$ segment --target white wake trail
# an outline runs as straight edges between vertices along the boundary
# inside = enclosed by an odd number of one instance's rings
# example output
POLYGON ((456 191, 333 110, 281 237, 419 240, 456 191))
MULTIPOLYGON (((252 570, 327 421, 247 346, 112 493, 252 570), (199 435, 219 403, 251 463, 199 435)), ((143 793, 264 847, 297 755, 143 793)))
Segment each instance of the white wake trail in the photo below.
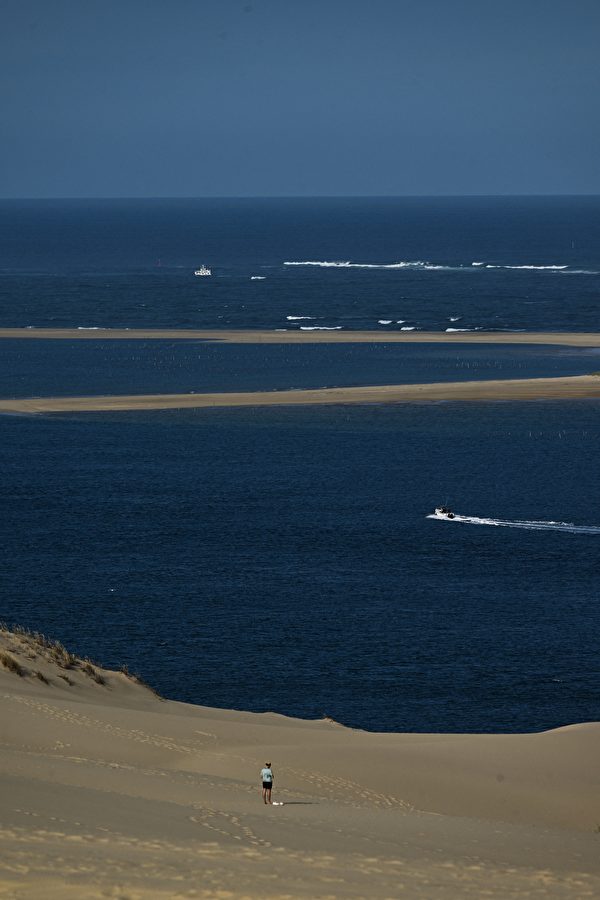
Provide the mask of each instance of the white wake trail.
POLYGON ((452 519, 434 513, 427 516, 427 518, 453 523, 459 523, 500 527, 519 528, 527 530, 552 531, 586 534, 600 534, 600 526, 592 526, 578 525, 568 522, 525 520, 506 520, 455 514, 452 519))

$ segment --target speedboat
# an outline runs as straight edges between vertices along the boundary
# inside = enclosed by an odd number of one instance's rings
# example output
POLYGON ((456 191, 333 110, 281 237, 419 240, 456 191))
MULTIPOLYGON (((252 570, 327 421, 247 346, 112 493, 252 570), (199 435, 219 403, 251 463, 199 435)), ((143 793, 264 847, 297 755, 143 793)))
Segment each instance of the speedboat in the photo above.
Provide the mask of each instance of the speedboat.
POLYGON ((451 509, 445 506, 435 508, 435 515, 442 518, 453 519, 455 518, 455 514, 453 513, 451 509))
POLYGON ((206 267, 207 266, 202 265, 200 268, 194 271, 194 275, 197 276, 210 276, 213 274, 212 273, 211 269, 206 267))

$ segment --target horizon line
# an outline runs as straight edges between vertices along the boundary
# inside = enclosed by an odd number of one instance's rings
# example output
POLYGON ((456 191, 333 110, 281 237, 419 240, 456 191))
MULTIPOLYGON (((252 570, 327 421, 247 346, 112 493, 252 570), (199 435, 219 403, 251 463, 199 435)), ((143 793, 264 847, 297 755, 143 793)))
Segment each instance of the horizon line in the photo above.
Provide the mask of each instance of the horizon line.
POLYGON ((432 194, 257 194, 161 195, 63 195, 41 196, 8 196, 0 197, 0 203, 11 202, 91 201, 137 200, 142 201, 169 200, 189 201, 204 200, 346 200, 371 199, 376 200, 413 199, 493 199, 538 198, 600 198, 600 193, 568 193, 454 193, 432 194))

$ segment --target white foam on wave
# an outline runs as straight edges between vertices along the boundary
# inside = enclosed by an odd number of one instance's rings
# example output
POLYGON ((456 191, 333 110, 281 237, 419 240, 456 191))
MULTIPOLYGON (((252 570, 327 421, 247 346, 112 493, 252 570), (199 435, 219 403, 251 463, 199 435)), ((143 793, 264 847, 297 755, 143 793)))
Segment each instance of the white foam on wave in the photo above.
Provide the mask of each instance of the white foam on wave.
POLYGON ((289 321, 310 320, 314 319, 316 317, 306 316, 299 316, 289 315, 285 317, 289 321))
POLYGON ((459 328, 449 327, 445 329, 446 334, 447 333, 464 332, 468 332, 472 330, 473 329, 465 328, 459 328))
POLYGON ((396 324, 402 324, 407 320, 396 320, 396 324))
POLYGON ((250 280, 265 280, 266 276, 255 276, 255 275, 250 277, 250 280))
POLYGON ((308 331, 319 330, 341 330, 343 326, 334 326, 330 327, 326 326, 300 326, 300 330, 308 331))
POLYGON ((531 264, 494 264, 483 261, 474 261, 470 264, 446 265, 421 260, 401 261, 390 263, 364 263, 347 260, 304 260, 300 261, 285 261, 282 265, 290 267, 313 267, 343 269, 385 270, 447 271, 457 271, 468 272, 476 268, 483 270, 504 270, 547 271, 567 274, 598 275, 600 272, 594 270, 572 269, 566 264, 539 265, 531 264))
POLYGON ((399 330, 404 331, 411 331, 416 330, 416 326, 404 326, 399 330))
POLYGON ((408 269, 431 270, 450 270, 457 267, 433 264, 425 261, 403 261, 392 263, 379 264, 367 263, 360 263, 349 261, 329 261, 307 260, 305 261, 285 261, 282 265, 289 266, 307 266, 329 268, 341 268, 348 269, 352 268, 363 269, 378 269, 395 270, 408 269))
POLYGON ((470 265, 475 266, 483 267, 487 269, 498 269, 521 270, 545 270, 560 271, 568 269, 568 265, 534 265, 530 264, 524 265, 492 264, 478 262, 474 262, 470 265))
POLYGON ((79 326, 78 325, 77 330, 100 330, 100 326, 79 326))
POLYGON ((527 520, 506 520, 455 514, 453 519, 449 519, 445 516, 432 513, 427 518, 453 523, 458 523, 489 526, 519 528, 527 530, 550 531, 557 531, 571 533, 594 534, 600 535, 600 526, 592 526, 576 525, 568 522, 527 520))
POLYGON ((391 325, 393 320, 384 320, 380 319, 379 321, 378 319, 378 324, 383 325, 391 325))
POLYGON ((456 316, 454 317, 449 317, 449 321, 454 322, 458 321, 463 317, 461 316, 456 316))

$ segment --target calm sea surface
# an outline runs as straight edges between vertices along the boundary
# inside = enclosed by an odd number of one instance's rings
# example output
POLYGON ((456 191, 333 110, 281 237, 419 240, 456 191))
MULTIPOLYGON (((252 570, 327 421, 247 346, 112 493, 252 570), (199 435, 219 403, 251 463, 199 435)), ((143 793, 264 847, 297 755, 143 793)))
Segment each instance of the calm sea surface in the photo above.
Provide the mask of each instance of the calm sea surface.
POLYGON ((495 345, 381 344, 243 345, 178 341, 51 341, 1 340, 0 345, 0 397, 22 397, 55 395, 91 395, 107 393, 208 392, 330 387, 359 385, 538 377, 585 374, 600 369, 600 348, 583 348, 495 345))
MULTIPOLYGON (((2 471, 0 618, 46 632, 110 666, 126 662, 168 696, 216 706, 278 711, 308 717, 326 714, 348 724, 378 730, 527 731, 598 718, 600 513, 600 402, 531 402, 185 411, 0 417, 0 459, 2 471), (426 518, 434 505, 446 502, 465 516, 545 525, 541 528, 441 522, 426 518)), ((412 328, 600 330, 600 199, 468 200, 54 202, 0 203, 0 325, 412 328), (374 268, 313 265, 285 266, 285 262, 350 262, 374 268), (203 262, 214 267, 212 279, 195 279, 191 271, 203 262)), ((4 396, 86 393, 257 389, 574 374, 600 369, 598 352, 544 347, 370 346, 242 346, 184 342, 0 342, 0 395, 4 396)))

